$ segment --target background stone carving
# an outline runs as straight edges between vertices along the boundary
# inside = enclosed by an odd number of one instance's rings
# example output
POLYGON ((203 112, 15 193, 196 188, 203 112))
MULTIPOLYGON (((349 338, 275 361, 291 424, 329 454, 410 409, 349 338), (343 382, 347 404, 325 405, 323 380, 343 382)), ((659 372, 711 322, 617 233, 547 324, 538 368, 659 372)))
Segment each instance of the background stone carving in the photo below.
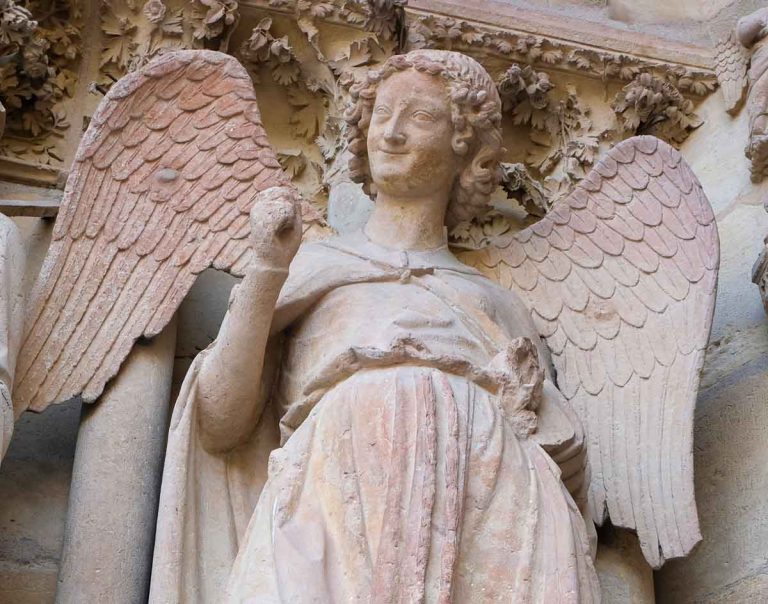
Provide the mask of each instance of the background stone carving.
POLYGON ((0 97, 8 110, 7 127, 1 148, 2 153, 14 157, 31 158, 35 161, 44 163, 61 162, 60 139, 70 124, 60 102, 72 97, 77 83, 76 69, 81 52, 81 13, 75 0, 55 0, 23 1, 6 0, 0 7, 0 97))
MULTIPOLYGON (((341 118, 352 78, 399 50, 423 47, 455 48, 478 57, 506 89, 513 123, 530 139, 529 148, 510 157, 511 163, 522 163, 547 196, 543 208, 563 196, 593 162, 597 151, 636 133, 651 132, 677 145, 696 124, 692 101, 714 90, 713 74, 704 69, 670 63, 540 35, 491 27, 471 20, 428 14, 420 6, 405 9, 403 1, 311 2, 307 0, 166 0, 90 2, 91 15, 86 15, 69 0, 47 0, 59 2, 57 28, 67 27, 68 37, 54 28, 44 30, 71 64, 81 54, 80 29, 87 28, 101 40, 97 75, 86 69, 74 91, 75 73, 57 62, 53 81, 67 84, 48 98, 51 132, 37 125, 34 141, 28 135, 7 148, 4 154, 67 169, 72 157, 58 149, 72 96, 78 96, 86 123, 99 98, 117 78, 170 48, 213 48, 230 52, 247 65, 261 96, 267 97, 265 122, 270 134, 287 131, 292 135, 276 142, 281 162, 303 192, 324 211, 332 184, 346 181, 342 149, 344 123, 341 118), (515 69, 526 70, 522 77, 550 77, 549 89, 534 92, 543 104, 527 114, 526 103, 512 93, 515 69), (612 106, 616 116, 612 124, 594 124, 590 116, 596 99, 592 90, 614 81, 629 86, 623 92, 608 84, 615 99, 600 101, 600 113, 612 106)), ((37 113, 10 105, 10 123, 43 124, 37 113)), ((40 5, 30 4, 30 11, 11 4, 29 30, 40 5)), ((71 147, 85 125, 77 123, 65 142, 71 147)), ((46 184, 61 184, 62 177, 45 175, 46 184)), ((14 95, 13 89, 3 89, 0 80, 0 98, 14 95)), ((46 87, 35 81, 41 95, 46 87)))

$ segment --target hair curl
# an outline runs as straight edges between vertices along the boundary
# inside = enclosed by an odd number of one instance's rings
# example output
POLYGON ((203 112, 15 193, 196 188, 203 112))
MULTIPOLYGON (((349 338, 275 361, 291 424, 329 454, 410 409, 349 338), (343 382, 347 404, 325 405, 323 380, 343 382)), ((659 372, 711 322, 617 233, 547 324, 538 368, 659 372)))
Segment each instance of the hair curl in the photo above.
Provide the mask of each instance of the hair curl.
POLYGON ((403 55, 396 55, 389 58, 380 69, 369 71, 366 78, 351 87, 352 103, 344 116, 349 126, 347 133, 349 148, 352 155, 349 164, 351 180, 364 184, 365 191, 371 193, 371 181, 367 150, 367 136, 378 87, 381 82, 395 73, 413 69, 420 72, 441 77, 446 81, 451 107, 452 121, 454 129, 453 151, 469 160, 454 184, 447 209, 446 222, 450 227, 488 212, 490 196, 500 181, 500 159, 503 152, 501 130, 501 102, 496 87, 486 70, 476 60, 457 52, 437 50, 416 50, 403 55))

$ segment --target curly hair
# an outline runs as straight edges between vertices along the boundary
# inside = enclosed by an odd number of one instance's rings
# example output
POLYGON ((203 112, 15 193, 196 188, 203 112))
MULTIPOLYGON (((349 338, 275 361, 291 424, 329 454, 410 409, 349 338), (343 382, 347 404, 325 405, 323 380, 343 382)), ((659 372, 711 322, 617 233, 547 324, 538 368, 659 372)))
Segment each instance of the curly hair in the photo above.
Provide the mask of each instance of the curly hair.
POLYGON ((381 82, 395 73, 413 69, 420 72, 441 77, 446 81, 454 130, 453 150, 460 156, 469 158, 466 165, 454 184, 447 210, 446 223, 450 227, 488 212, 490 196, 500 181, 500 159, 503 152, 501 130, 501 102, 495 85, 488 73, 476 60, 457 52, 436 50, 415 50, 403 55, 396 55, 389 58, 380 69, 369 71, 366 78, 351 87, 352 103, 344 116, 348 124, 347 137, 352 157, 349 162, 350 176, 354 182, 362 183, 366 192, 373 193, 367 153, 367 136, 378 87, 381 82))

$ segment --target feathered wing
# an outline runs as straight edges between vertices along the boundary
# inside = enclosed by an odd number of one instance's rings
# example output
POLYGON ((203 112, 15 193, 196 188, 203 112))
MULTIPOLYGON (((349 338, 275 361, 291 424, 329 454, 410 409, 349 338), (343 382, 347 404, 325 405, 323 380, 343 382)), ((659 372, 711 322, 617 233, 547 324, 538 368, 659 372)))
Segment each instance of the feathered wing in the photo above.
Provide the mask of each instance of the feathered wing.
POLYGON ((717 78, 724 96, 727 111, 733 114, 739 107, 743 97, 747 82, 747 73, 749 62, 749 52, 742 46, 737 38, 735 28, 727 36, 717 41, 715 45, 714 66, 717 78))
POLYGON ((31 297, 23 344, 17 366, 16 396, 24 406, 36 411, 79 394, 88 402, 94 401, 118 370, 137 338, 155 336, 166 326, 198 274, 209 265, 241 276, 249 258, 249 212, 256 194, 268 187, 287 183, 263 129, 252 83, 244 68, 232 57, 213 51, 180 51, 167 54, 115 84, 96 111, 81 143, 68 180, 47 257, 31 297))
POLYGON ((678 152, 656 138, 646 136, 629 139, 615 146, 565 200, 531 228, 499 240, 496 246, 467 254, 463 259, 518 293, 529 306, 537 328, 552 351, 558 386, 581 418, 586 432, 591 469, 590 506, 595 521, 602 524, 607 514, 614 525, 636 530, 647 561, 657 569, 667 559, 686 555, 700 539, 693 487, 692 446, 693 414, 701 369, 713 315, 719 256, 719 242, 713 212, 697 180, 678 152))

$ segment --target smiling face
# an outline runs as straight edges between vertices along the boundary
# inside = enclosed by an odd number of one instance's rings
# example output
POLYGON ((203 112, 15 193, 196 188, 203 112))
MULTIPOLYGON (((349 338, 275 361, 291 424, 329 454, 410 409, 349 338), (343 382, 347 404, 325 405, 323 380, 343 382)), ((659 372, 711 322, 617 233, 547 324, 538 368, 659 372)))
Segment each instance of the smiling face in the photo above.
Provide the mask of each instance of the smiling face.
POLYGON ((454 131, 447 88, 442 78, 410 69, 390 76, 379 85, 368 130, 367 147, 371 177, 379 192, 401 198, 416 198, 441 194, 447 198, 460 168, 460 160, 452 146, 454 131))

